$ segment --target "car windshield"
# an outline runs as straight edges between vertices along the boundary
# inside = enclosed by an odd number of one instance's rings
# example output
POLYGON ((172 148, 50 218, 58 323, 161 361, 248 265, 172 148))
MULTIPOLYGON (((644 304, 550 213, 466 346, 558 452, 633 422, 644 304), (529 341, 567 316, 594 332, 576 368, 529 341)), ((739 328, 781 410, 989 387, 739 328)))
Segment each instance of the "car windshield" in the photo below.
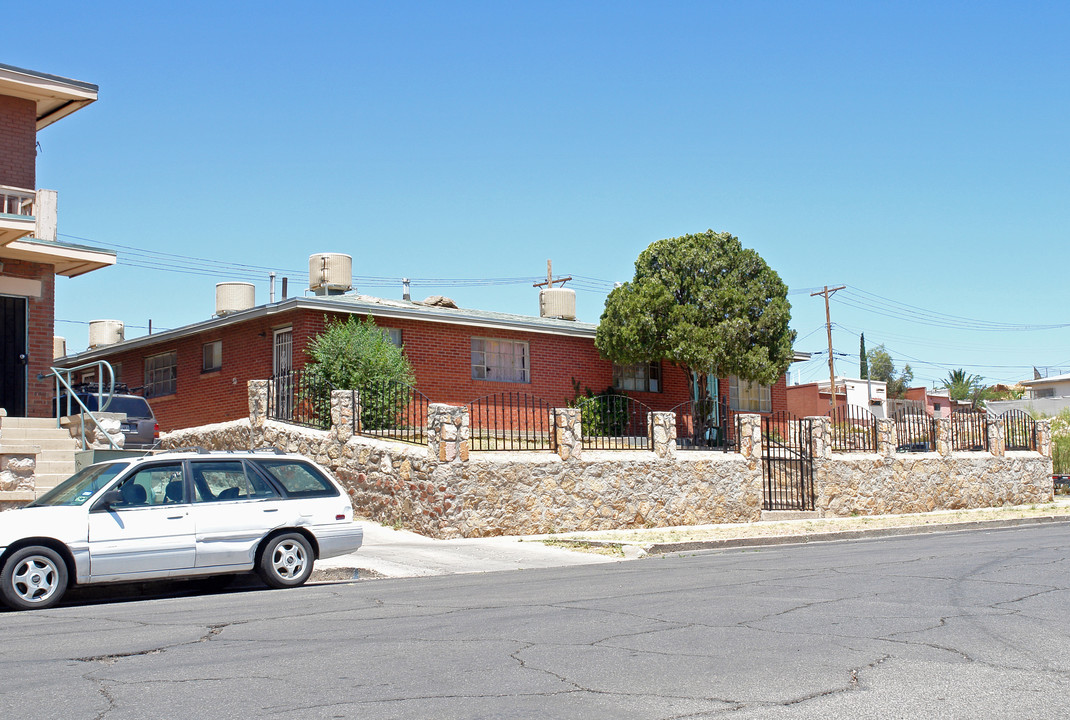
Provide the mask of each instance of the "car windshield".
POLYGON ((127 467, 127 463, 106 463, 86 467, 29 504, 28 507, 51 506, 76 506, 84 504, 91 497, 127 467))

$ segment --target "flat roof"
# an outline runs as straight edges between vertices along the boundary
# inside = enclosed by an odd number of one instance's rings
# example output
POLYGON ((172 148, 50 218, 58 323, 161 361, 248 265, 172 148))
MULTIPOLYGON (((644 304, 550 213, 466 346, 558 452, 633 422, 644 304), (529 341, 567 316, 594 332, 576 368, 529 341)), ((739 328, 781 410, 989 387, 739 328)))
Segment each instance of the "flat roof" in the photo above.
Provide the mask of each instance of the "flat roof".
POLYGON ((36 129, 39 130, 73 113, 97 99, 99 88, 94 84, 4 64, 0 64, 0 94, 31 100, 36 103, 36 129))

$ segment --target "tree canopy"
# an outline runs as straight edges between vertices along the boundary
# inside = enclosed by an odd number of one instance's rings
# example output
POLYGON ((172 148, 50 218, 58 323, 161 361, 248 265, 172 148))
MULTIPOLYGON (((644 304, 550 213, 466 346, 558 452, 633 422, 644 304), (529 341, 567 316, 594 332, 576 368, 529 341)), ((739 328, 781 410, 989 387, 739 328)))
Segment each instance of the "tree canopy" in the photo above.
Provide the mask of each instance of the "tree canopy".
POLYGON ((909 364, 905 365, 902 372, 897 373, 892 359, 882 343, 869 351, 867 355, 868 365, 868 375, 870 379, 886 382, 887 388, 887 398, 902 398, 913 379, 913 372, 909 364))
POLYGON ((986 388, 983 384, 983 377, 971 374, 960 368, 949 372, 942 386, 948 390, 950 399, 962 401, 969 400, 976 406, 983 400, 986 388))
POLYGON ((666 359, 686 370, 704 393, 706 376, 724 377, 731 375, 768 385, 775 383, 792 362, 794 333, 789 327, 790 311, 786 285, 754 250, 743 248, 738 238, 728 233, 708 232, 655 241, 637 257, 634 279, 609 293, 594 342, 604 357, 625 365, 666 359))
POLYGON ((370 316, 362 321, 350 315, 346 320, 328 320, 324 331, 312 338, 308 346, 308 352, 312 359, 312 370, 338 389, 358 389, 375 382, 394 381, 412 384, 414 377, 410 364, 400 348, 394 345, 381 328, 377 327, 370 316))

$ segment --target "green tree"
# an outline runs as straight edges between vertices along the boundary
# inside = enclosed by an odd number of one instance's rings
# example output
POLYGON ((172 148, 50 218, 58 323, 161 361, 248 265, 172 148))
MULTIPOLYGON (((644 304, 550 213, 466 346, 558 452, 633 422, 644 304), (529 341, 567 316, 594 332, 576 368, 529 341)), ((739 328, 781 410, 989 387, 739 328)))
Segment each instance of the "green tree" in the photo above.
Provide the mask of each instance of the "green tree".
POLYGON ((897 373, 892 359, 882 343, 869 351, 867 355, 869 379, 886 382, 887 388, 887 398, 902 398, 913 379, 913 372, 909 364, 905 365, 902 372, 897 373))
POLYGON ((308 346, 308 353, 312 360, 310 364, 313 371, 339 389, 357 389, 374 382, 395 381, 412 384, 415 378, 410 365, 400 348, 394 345, 389 338, 374 322, 370 316, 362 321, 350 315, 346 320, 327 320, 325 330, 312 338, 308 346))
POLYGON ((638 256, 633 280, 614 289, 608 296, 594 342, 603 356, 618 363, 633 364, 666 359, 685 370, 703 399, 707 399, 707 376, 722 377, 732 375, 771 386, 786 371, 792 360, 794 332, 789 329, 790 311, 786 285, 754 250, 744 249, 736 236, 711 231, 656 241, 638 256))
MULTIPOLYGON (((374 322, 370 315, 363 322, 350 315, 345 321, 328 320, 324 331, 312 338, 308 346, 308 352, 312 359, 308 369, 314 381, 325 380, 338 389, 355 389, 360 391, 360 414, 361 426, 368 429, 380 429, 397 426, 404 414, 410 395, 408 386, 413 385, 415 377, 410 364, 404 354, 374 322)), ((321 402, 326 402, 326 413, 329 418, 329 385, 319 383, 321 402)))
POLYGON ((865 345, 864 332, 860 336, 859 367, 859 375, 860 379, 869 379, 869 372, 865 345))
POLYGON ((947 389, 952 400, 964 401, 969 399, 975 407, 981 403, 986 389, 981 376, 970 374, 960 368, 949 372, 948 377, 944 380, 943 387, 947 389))

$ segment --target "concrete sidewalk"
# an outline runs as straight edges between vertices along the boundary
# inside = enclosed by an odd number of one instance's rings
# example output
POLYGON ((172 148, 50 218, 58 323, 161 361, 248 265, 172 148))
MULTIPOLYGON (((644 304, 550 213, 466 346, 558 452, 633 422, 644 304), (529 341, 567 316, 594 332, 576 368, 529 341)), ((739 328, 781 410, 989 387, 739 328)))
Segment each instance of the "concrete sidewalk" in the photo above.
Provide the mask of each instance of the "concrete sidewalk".
POLYGON ((655 554, 738 547, 854 539, 909 534, 985 529, 1057 522, 1070 524, 1070 496, 1057 496, 1052 504, 898 515, 777 520, 752 523, 570 533, 447 540, 432 539, 408 531, 396 530, 371 521, 361 521, 365 534, 363 546, 358 552, 317 562, 311 581, 333 581, 354 579, 411 577, 594 564, 621 561, 655 554), (617 551, 612 556, 583 550, 617 551))

